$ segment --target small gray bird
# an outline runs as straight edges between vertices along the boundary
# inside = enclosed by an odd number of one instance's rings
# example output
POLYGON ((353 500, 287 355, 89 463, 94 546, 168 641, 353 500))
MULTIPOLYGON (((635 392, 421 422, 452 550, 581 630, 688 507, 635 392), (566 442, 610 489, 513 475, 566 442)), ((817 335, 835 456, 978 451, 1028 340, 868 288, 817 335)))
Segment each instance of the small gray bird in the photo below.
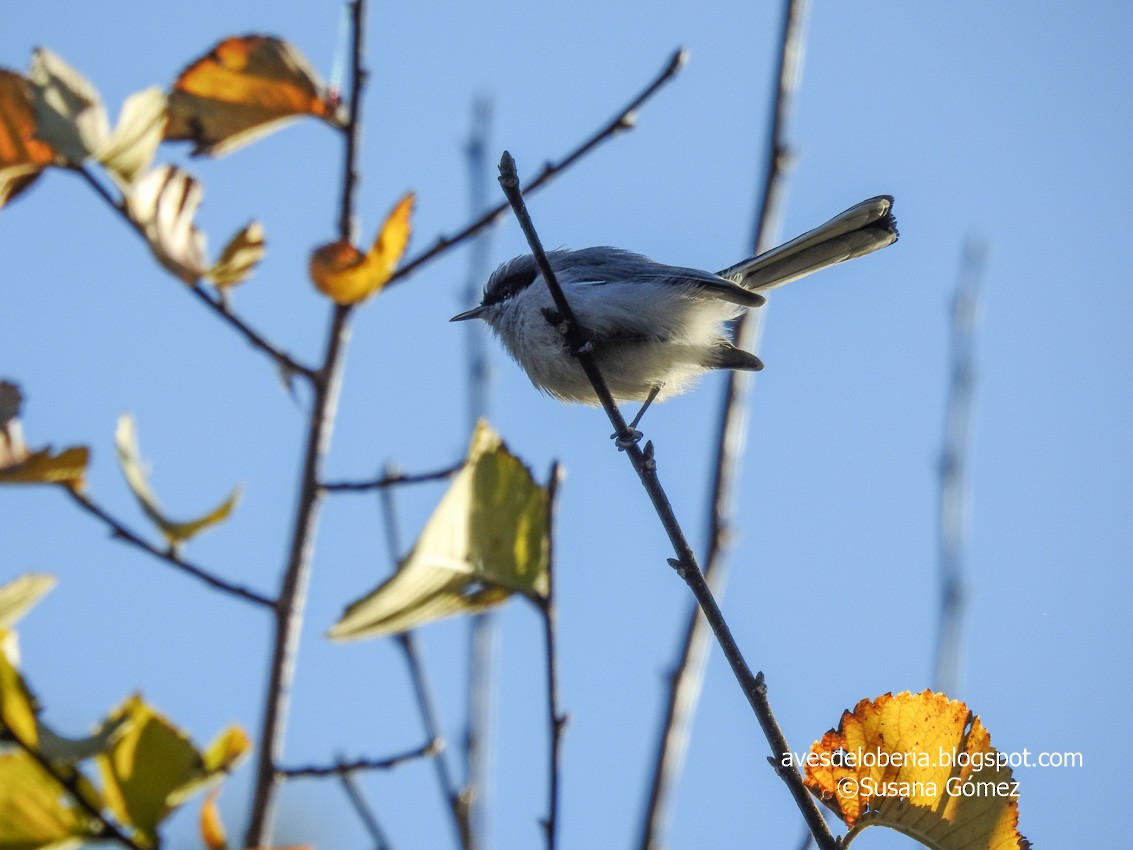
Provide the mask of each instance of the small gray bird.
MULTIPOLYGON (((715 273, 668 265, 622 249, 603 247, 548 252, 548 260, 585 337, 591 341, 595 361, 614 399, 644 402, 634 425, 651 402, 686 392, 700 375, 711 369, 760 370, 763 363, 754 355, 733 346, 724 324, 749 308, 766 303, 760 292, 891 245, 898 237, 890 196, 878 196, 860 203, 788 243, 715 273)), ((483 318, 539 389, 566 402, 599 403, 590 382, 561 335, 546 317, 556 307, 533 256, 527 253, 503 264, 489 276, 481 305, 453 317, 451 321, 483 318)))

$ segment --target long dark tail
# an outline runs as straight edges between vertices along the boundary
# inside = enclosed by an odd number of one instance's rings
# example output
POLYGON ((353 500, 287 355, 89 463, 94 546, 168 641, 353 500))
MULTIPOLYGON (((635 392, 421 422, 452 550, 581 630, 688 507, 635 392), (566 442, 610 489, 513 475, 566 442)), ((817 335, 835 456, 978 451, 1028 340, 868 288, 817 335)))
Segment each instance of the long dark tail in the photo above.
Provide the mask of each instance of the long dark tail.
POLYGON ((865 255, 890 245, 898 239, 896 222, 892 212, 893 198, 884 194, 859 203, 820 226, 778 247, 719 272, 719 276, 731 280, 749 290, 756 291, 774 288, 838 263, 865 255))

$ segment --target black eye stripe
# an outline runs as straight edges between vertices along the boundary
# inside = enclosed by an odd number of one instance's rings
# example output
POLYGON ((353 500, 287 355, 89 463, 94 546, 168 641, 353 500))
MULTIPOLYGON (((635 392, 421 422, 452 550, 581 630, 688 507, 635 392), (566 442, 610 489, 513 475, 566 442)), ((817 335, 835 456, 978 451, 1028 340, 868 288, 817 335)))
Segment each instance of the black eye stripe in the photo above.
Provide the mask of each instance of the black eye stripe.
POLYGON ((538 274, 534 268, 526 268, 511 273, 497 280, 492 281, 491 285, 485 293, 483 304, 487 305, 499 303, 513 296, 518 292, 532 284, 538 274))

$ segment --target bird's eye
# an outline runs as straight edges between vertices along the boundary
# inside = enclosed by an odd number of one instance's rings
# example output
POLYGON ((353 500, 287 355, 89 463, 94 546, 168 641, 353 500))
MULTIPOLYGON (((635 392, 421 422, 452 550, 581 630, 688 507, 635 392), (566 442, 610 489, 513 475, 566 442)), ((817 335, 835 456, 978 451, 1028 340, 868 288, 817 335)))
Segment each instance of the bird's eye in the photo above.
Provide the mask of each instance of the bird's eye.
POLYGON ((508 299, 532 284, 538 274, 534 267, 529 267, 510 272, 490 282, 486 290, 483 302, 485 304, 496 304, 508 299))

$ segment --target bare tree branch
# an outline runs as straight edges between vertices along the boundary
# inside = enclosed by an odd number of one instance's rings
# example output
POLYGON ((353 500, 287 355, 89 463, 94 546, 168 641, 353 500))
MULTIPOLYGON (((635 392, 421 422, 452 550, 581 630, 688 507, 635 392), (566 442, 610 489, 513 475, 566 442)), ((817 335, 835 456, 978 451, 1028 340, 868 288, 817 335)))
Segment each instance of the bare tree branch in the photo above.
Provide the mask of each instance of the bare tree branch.
MULTIPOLYGON (((558 162, 548 162, 543 168, 526 186, 524 191, 529 194, 545 184, 606 141, 622 131, 632 129, 635 123, 635 114, 653 95, 674 78, 687 60, 687 52, 682 48, 674 52, 661 72, 646 86, 644 90, 610 121, 558 162)), ((440 236, 432 246, 404 263, 397 270, 386 285, 394 285, 451 248, 476 234, 496 221, 508 210, 507 202, 494 207, 451 236, 440 236)))
POLYGON ((464 459, 451 466, 425 473, 409 474, 387 468, 381 475, 369 480, 328 482, 321 485, 321 489, 327 492, 368 492, 387 489, 403 485, 438 481, 453 477, 464 465, 464 459))
MULTIPOLYGON (((308 581, 323 489, 320 484, 322 466, 332 434, 345 348, 349 339, 351 306, 335 305, 332 310, 324 355, 314 381, 314 393, 298 493, 298 503, 291 544, 277 604, 270 668, 260 733, 253 790, 253 802, 244 844, 248 847, 269 846, 278 779, 277 766, 284 743, 284 735, 308 581)), ((353 208, 354 189, 359 177, 357 165, 362 95, 366 74, 362 64, 366 0, 354 0, 351 4, 350 105, 345 147, 342 203, 339 213, 339 236, 350 241, 356 226, 353 208)))
POLYGON ((418 747, 383 759, 361 758, 348 761, 341 759, 330 765, 310 765, 291 767, 276 767, 275 772, 277 777, 289 779, 334 777, 359 771, 376 771, 389 770, 408 762, 434 755, 440 746, 439 740, 433 739, 418 747))
POLYGON ((936 690, 955 696, 959 687, 964 609, 965 605, 964 562, 968 532, 968 504, 967 465, 972 417, 972 405, 976 382, 975 341, 986 261, 986 245, 971 237, 965 248, 952 305, 951 362, 951 379, 945 419, 944 443, 940 460, 939 549, 938 562, 940 589, 940 609, 933 686, 936 690))
MULTIPOLYGON (((230 306, 220 293, 215 293, 198 281, 186 287, 215 314, 237 331, 251 346, 267 355, 274 361, 285 376, 299 375, 310 381, 315 378, 315 370, 300 362, 272 343, 263 335, 231 310, 230 306)), ((85 167, 72 168, 140 237, 146 238, 142 228, 130 217, 122 200, 114 197, 85 167)))
POLYGON ((86 495, 71 488, 65 488, 71 499, 85 511, 98 519, 110 529, 112 537, 127 543, 147 553, 169 565, 203 582, 212 588, 260 606, 274 610, 275 600, 260 593, 221 578, 210 572, 185 560, 170 550, 163 550, 153 545, 115 518, 86 495))
MULTIPOLYGON (((695 604, 690 611, 668 683, 664 715, 659 731, 656 753, 639 846, 643 850, 662 846, 668 828, 673 792, 681 771, 705 671, 708 642, 707 623, 695 604)), ((751 382, 750 372, 730 370, 721 403, 710 499, 704 576, 717 595, 723 591, 727 568, 725 556, 730 545, 729 531, 734 513, 736 478, 746 444, 748 399, 751 382)), ((798 78, 798 67, 801 60, 806 0, 786 0, 780 38, 780 51, 773 98, 762 195, 755 221, 752 242, 756 254, 773 246, 778 225, 785 170, 790 158, 786 130, 787 119, 798 78)), ((744 313, 733 325, 735 344, 744 350, 755 351, 763 313, 744 313)))
MULTIPOLYGON (((538 605, 544 627, 544 634, 548 728, 548 790, 547 814, 543 822, 547 850, 556 850, 558 837, 559 787, 562 737, 569 719, 562 712, 559 704, 556 631, 557 613, 554 594, 554 543, 553 536, 549 544, 548 567, 548 594, 538 605)), ((556 501, 562 473, 560 465, 555 462, 548 477, 548 506, 547 527, 553 535, 556 501)))
MULTIPOLYGON (((414 690, 415 697, 426 735, 439 743, 444 741, 438 714, 422 661, 412 631, 397 634, 396 639, 403 653, 414 690)), ((433 763, 439 789, 451 816, 451 822, 458 845, 465 850, 471 849, 474 838, 469 820, 467 799, 453 780, 443 744, 433 753, 433 763)), ((400 562, 403 551, 396 514, 393 490, 387 488, 379 491, 383 522, 391 564, 395 566, 400 562)), ((391 472, 387 466, 387 476, 391 472)))
POLYGON ((838 845, 797 771, 788 763, 790 750, 769 706, 763 676, 753 674, 734 639, 703 575, 659 480, 652 441, 641 448, 616 405, 590 351, 585 329, 579 326, 551 267, 523 200, 513 158, 505 151, 500 164, 500 182, 518 220, 557 308, 564 337, 591 383, 619 438, 618 444, 626 453, 652 503, 677 557, 670 560, 670 564, 686 582, 696 598, 772 749, 771 763, 788 788, 822 850, 836 850, 838 845))
POLYGON ((377 820, 376 816, 362 794, 350 772, 343 772, 338 777, 343 788, 355 811, 367 832, 374 841, 374 850, 391 850, 392 846, 384 831, 377 820))
MULTIPOLYGON (((469 827, 475 847, 487 846, 487 804, 492 791, 491 761, 495 687, 496 635, 496 612, 490 609, 475 613, 470 619, 468 653, 467 724, 465 734, 465 785, 462 797, 467 801, 469 827)), ((487 206, 490 183, 490 167, 487 156, 489 131, 492 114, 490 101, 480 96, 473 106, 473 125, 466 148, 470 195, 470 216, 480 216, 487 206)), ((468 429, 471 434, 480 419, 488 415, 489 364, 482 323, 466 323, 466 358, 469 370, 468 393, 468 429)), ((466 303, 473 303, 488 273, 491 226, 477 232, 470 246, 467 278, 464 296, 466 303)))

